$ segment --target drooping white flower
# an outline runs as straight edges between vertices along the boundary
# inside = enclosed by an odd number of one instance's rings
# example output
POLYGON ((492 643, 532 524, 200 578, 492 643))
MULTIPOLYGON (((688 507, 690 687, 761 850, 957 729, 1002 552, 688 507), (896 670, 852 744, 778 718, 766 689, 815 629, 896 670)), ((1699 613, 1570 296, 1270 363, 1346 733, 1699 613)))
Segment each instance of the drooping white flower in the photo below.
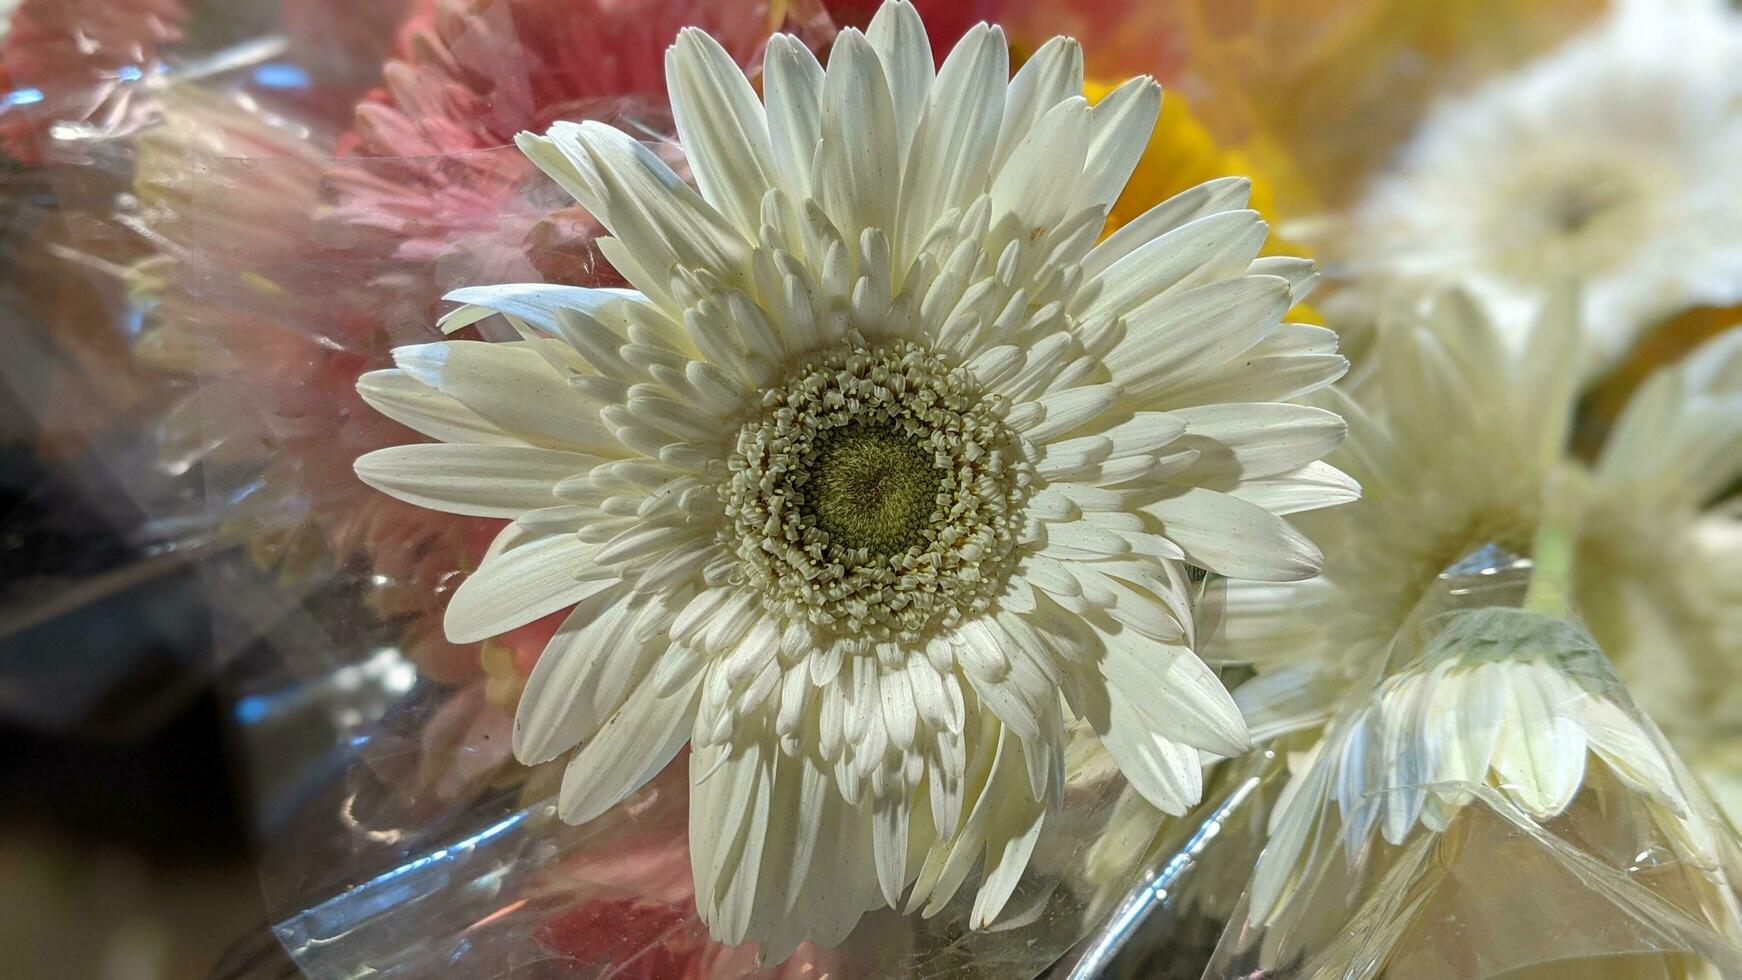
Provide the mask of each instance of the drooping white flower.
MULTIPOLYGON (((1340 841, 1343 859, 1356 866, 1366 861, 1376 838, 1398 848, 1420 830, 1441 834, 1465 807, 1478 803, 1508 811, 1514 819, 1546 822, 1566 811, 1588 780, 1588 768, 1601 765, 1624 789, 1638 796, 1677 858, 1707 871, 1718 868, 1720 822, 1650 722, 1642 719, 1589 639, 1566 620, 1515 609, 1487 608, 1454 614, 1413 663, 1384 680, 1377 691, 1348 716, 1338 719, 1298 764, 1270 816, 1270 843, 1258 860, 1251 885, 1248 921, 1257 926, 1290 916, 1293 893, 1311 877, 1306 862, 1337 859, 1330 846, 1340 841)), ((1734 923, 1734 900, 1725 916, 1734 923)))
POLYGON ((982 867, 972 925, 991 922, 1014 888, 1061 786, 1065 708, 1091 723, 1126 776, 1159 808, 1178 813, 1199 797, 1202 755, 1241 752, 1248 738, 1234 702, 1195 652, 1186 566, 1272 581, 1313 575, 1318 551, 1278 516, 1351 500, 1354 484, 1319 460, 1345 433, 1336 414, 1287 402, 1333 381, 1345 368, 1328 330, 1279 322, 1315 277, 1306 261, 1257 257, 1266 232, 1237 180, 1204 185, 1166 202, 1097 244, 1106 213, 1133 169, 1157 116, 1159 88, 1136 78, 1091 107, 1083 99, 1081 50, 1056 38, 1010 79, 1001 31, 975 27, 935 74, 919 16, 905 2, 885 4, 866 33, 842 32, 826 70, 797 42, 770 40, 761 103, 743 74, 704 33, 683 32, 667 60, 675 117, 700 193, 626 134, 592 122, 521 137, 521 148, 612 232, 599 245, 635 291, 516 285, 459 290, 450 329, 500 313, 523 334, 520 344, 442 343, 397 351, 398 368, 362 379, 370 404, 442 444, 398 447, 359 459, 358 475, 386 492, 435 509, 514 519, 452 599, 446 625, 454 640, 480 640, 574 605, 529 678, 516 720, 515 753, 530 764, 571 753, 558 811, 578 823, 611 808, 690 744, 692 853, 699 913, 723 942, 758 941, 776 959, 805 937, 834 945, 868 909, 901 904, 935 913, 982 867))
POLYGON ((1629 404, 1594 465, 1573 458, 1569 433, 1576 401, 1577 327, 1569 301, 1552 302, 1514 351, 1482 308, 1454 291, 1438 297, 1427 314, 1382 329, 1367 390, 1336 402, 1350 424, 1350 437, 1330 459, 1365 487, 1361 502, 1312 516, 1309 532, 1327 556, 1323 576, 1299 583, 1229 583, 1226 628, 1210 651, 1216 659, 1256 663, 1261 674, 1235 693, 1260 738, 1320 723, 1354 680, 1371 677, 1387 644, 1442 571, 1487 544, 1528 557, 1547 509, 1558 510, 1574 526, 1572 600, 1637 701, 1673 735, 1734 723, 1737 706, 1724 695, 1742 659, 1742 633, 1723 569, 1737 560, 1702 533, 1723 490, 1742 475, 1742 330, 1726 334, 1650 378, 1629 404))
POLYGON ((1586 356, 1597 366, 1625 352, 1633 337, 1667 314, 1700 305, 1727 305, 1742 298, 1742 241, 1733 233, 1742 218, 1742 94, 1735 66, 1742 57, 1742 17, 1717 0, 1652 0, 1624 3, 1588 34, 1466 96, 1450 99, 1430 113, 1392 171, 1378 178, 1337 247, 1350 272, 1408 299, 1456 283, 1470 289, 1514 338, 1525 330, 1547 293, 1574 281, 1582 285, 1586 356))
POLYGON ((1464 294, 1453 291, 1439 295, 1424 314, 1381 330, 1372 373, 1358 398, 1332 392, 1339 410, 1350 422, 1350 436, 1332 458, 1364 486, 1360 502, 1313 516, 1307 530, 1326 552, 1325 574, 1299 583, 1228 583, 1225 624, 1212 649, 1215 658, 1257 665, 1261 673, 1237 693, 1259 738, 1322 722, 1351 682, 1371 677, 1387 644, 1441 572, 1473 550, 1489 544, 1528 555, 1550 476, 1562 462, 1571 422, 1575 352, 1573 314, 1565 302, 1546 310, 1521 353, 1510 352, 1490 319, 1464 294))

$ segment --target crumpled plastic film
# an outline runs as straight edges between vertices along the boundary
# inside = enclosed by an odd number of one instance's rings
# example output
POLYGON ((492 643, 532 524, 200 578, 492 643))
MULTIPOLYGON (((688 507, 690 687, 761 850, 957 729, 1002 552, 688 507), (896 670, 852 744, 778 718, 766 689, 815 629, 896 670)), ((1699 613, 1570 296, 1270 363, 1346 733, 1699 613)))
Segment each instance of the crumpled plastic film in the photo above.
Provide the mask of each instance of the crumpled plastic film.
POLYGON ((1742 911, 1735 891, 1742 853, 1732 832, 1650 720, 1637 710, 1597 645, 1576 621, 1520 607, 1529 563, 1490 548, 1446 574, 1395 639, 1386 676, 1338 712, 1315 744, 1290 756, 1291 779, 1271 813, 1269 840, 1205 977, 1717 977, 1742 972, 1742 911))

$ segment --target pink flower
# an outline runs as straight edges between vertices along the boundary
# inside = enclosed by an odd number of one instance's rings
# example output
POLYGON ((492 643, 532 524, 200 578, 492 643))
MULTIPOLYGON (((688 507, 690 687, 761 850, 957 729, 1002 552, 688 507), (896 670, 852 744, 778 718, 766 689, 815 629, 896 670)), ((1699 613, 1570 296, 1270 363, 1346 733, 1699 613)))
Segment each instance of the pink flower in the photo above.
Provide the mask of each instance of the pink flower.
POLYGON ((772 22, 767 0, 431 0, 403 31, 399 55, 383 72, 383 85, 358 107, 354 129, 341 146, 349 159, 334 169, 335 219, 348 233, 371 235, 393 263, 382 270, 381 282, 408 302, 402 313, 429 313, 447 289, 482 282, 545 281, 599 285, 621 281, 590 245, 600 228, 533 168, 511 142, 520 130, 541 131, 557 119, 602 119, 661 138, 670 130, 664 80, 664 51, 683 25, 703 26, 745 64, 756 56, 772 22))
POLYGON ((185 15, 184 0, 24 0, 12 14, 9 30, 0 46, 0 152, 26 166, 42 162, 42 140, 49 126, 62 121, 104 121, 121 113, 131 86, 155 60, 160 47, 180 37, 179 26, 185 15))

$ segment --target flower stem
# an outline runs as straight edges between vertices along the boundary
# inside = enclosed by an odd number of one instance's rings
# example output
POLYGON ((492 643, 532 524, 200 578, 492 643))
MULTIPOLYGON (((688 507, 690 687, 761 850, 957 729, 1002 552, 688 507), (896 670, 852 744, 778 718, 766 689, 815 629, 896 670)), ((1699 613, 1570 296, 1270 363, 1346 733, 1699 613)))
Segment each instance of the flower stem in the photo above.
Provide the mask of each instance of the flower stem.
POLYGON ((1555 522, 1546 522, 1537 529, 1532 548, 1533 567, 1529 580, 1523 606, 1527 611, 1563 618, 1570 610, 1570 595, 1572 560, 1574 544, 1573 535, 1564 527, 1555 522))
POLYGON ((1532 569, 1524 600, 1524 607, 1527 611, 1563 618, 1570 613, 1573 562, 1582 499, 1580 475, 1570 468, 1562 468, 1550 476, 1546 485, 1539 523, 1532 542, 1532 569))

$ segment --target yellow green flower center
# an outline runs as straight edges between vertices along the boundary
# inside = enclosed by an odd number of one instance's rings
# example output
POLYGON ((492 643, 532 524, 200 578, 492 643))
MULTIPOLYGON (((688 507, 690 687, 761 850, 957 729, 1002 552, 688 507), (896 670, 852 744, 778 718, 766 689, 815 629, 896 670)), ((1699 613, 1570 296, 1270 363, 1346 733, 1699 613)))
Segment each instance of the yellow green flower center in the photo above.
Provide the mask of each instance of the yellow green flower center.
POLYGON ((835 544, 887 556, 921 543, 926 529, 939 514, 938 495, 942 474, 929 451, 892 426, 852 425, 826 431, 814 446, 806 504, 815 526, 828 533, 835 544))
POLYGON ((988 607, 1003 585, 1034 473, 1003 424, 1004 400, 980 391, 971 374, 916 343, 896 342, 873 346, 855 337, 848 345, 795 368, 785 382, 764 392, 760 416, 743 424, 728 464, 731 476, 719 493, 731 525, 722 533, 745 580, 760 587, 770 611, 859 638, 893 635, 911 636, 988 607))

